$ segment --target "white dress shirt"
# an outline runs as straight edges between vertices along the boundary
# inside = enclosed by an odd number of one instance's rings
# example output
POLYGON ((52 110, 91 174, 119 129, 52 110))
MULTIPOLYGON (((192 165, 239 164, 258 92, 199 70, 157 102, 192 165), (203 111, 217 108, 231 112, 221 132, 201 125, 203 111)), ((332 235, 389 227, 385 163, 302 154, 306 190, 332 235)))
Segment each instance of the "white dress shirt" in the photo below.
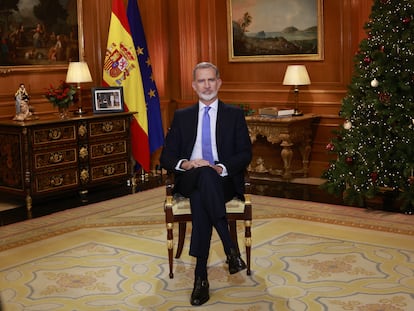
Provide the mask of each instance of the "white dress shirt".
MULTIPOLYGON (((199 108, 198 121, 196 141, 194 146, 190 160, 199 159, 203 159, 202 152, 202 127, 203 117, 206 105, 200 102, 199 103, 199 108)), ((212 150, 214 161, 218 161, 218 157, 216 141, 216 123, 217 117, 218 99, 208 106, 211 107, 208 113, 209 113, 210 120, 211 142, 212 150)))

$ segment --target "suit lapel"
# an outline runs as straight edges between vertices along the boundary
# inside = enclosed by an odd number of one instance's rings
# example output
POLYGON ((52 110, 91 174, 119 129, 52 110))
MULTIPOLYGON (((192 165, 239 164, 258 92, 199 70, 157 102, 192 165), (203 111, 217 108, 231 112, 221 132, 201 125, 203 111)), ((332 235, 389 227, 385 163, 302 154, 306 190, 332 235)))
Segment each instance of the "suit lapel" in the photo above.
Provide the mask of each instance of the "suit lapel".
POLYGON ((198 119, 199 107, 198 103, 194 105, 189 110, 188 122, 189 126, 188 134, 189 133, 193 133, 193 137, 191 137, 191 140, 192 144, 186 147, 190 148, 186 151, 191 155, 193 147, 195 144, 197 135, 198 119))
POLYGON ((216 141, 217 151, 220 159, 220 155, 222 138, 223 133, 225 133, 225 128, 224 130, 222 126, 226 124, 225 120, 221 120, 226 118, 225 117, 225 108, 224 104, 220 101, 218 103, 217 117, 216 126, 216 134, 215 132, 216 137, 216 141))

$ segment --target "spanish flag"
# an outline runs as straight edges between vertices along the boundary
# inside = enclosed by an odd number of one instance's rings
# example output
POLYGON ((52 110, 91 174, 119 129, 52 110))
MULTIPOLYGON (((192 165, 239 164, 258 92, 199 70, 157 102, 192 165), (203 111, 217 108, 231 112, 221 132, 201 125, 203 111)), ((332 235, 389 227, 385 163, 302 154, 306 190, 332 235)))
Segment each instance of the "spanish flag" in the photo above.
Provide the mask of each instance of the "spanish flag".
POLYGON ((148 134, 148 124, 145 98, 139 64, 130 29, 123 0, 113 0, 109 31, 103 71, 103 84, 106 86, 122 86, 123 88, 125 110, 136 112, 133 116, 130 130, 131 134, 132 153, 134 158, 145 171, 150 171, 150 156, 148 134))

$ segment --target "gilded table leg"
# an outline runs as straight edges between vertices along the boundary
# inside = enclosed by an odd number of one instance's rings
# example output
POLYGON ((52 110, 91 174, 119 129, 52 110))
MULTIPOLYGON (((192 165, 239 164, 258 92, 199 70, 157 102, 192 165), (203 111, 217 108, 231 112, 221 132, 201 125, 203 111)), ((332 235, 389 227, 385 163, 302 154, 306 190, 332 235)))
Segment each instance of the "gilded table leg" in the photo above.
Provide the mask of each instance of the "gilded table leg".
POLYGON ((293 155, 292 147, 293 145, 290 141, 290 139, 289 134, 281 134, 280 136, 283 142, 279 145, 282 147, 281 156, 283 161, 284 167, 283 178, 288 180, 291 179, 291 163, 293 155))
POLYGON ((32 208, 32 198, 29 193, 26 196, 26 205, 27 211, 30 211, 32 208))
POLYGON ((134 173, 131 178, 130 182, 131 186, 131 192, 132 194, 136 193, 137 181, 136 174, 134 173))
POLYGON ((307 139, 301 146, 300 150, 302 158, 303 168, 303 175, 304 177, 308 177, 309 165, 309 159, 311 151, 311 139, 307 139))
POLYGON ((79 196, 82 203, 87 203, 89 202, 88 195, 88 190, 86 189, 82 189, 78 191, 79 196))

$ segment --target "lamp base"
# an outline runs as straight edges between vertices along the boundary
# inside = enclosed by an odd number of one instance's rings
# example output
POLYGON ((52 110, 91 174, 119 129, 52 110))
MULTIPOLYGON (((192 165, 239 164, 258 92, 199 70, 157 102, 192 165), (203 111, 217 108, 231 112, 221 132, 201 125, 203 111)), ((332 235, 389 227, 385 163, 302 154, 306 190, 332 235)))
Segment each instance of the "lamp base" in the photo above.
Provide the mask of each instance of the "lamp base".
POLYGON ((293 114, 292 115, 293 117, 297 116, 301 116, 304 114, 302 112, 297 109, 295 109, 293 114))
POLYGON ((86 111, 81 108, 83 107, 78 107, 77 110, 76 110, 73 112, 75 116, 76 115, 80 116, 86 114, 86 111))

